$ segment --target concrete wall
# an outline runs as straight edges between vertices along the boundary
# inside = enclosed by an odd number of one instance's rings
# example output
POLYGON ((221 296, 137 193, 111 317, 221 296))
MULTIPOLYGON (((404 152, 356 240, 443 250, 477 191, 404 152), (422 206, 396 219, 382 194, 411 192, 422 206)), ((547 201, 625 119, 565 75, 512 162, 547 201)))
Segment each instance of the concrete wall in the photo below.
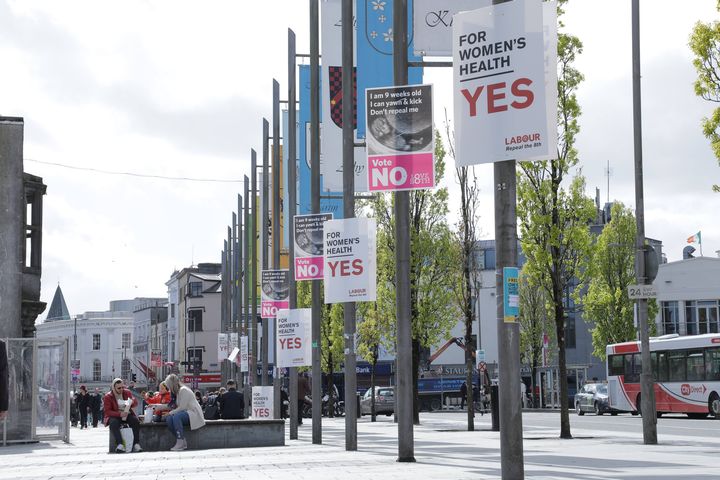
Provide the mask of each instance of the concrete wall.
POLYGON ((21 118, 0 117, 0 337, 21 337, 22 273, 22 241, 24 237, 24 220, 25 204, 23 180, 23 134, 24 124, 21 118))

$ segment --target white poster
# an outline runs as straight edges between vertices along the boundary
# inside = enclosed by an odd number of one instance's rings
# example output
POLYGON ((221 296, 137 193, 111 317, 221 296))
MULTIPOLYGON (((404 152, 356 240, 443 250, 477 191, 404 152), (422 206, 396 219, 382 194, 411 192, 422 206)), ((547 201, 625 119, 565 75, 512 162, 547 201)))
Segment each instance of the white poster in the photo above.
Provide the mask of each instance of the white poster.
MULTIPOLYGON (((321 76, 322 103, 321 124, 321 172, 323 176, 323 190, 341 192, 343 188, 342 133, 342 55, 341 0, 323 0, 321 11, 321 57, 322 61, 321 76)), ((355 172, 355 192, 367 192, 367 174, 364 148, 355 146, 354 156, 355 172)), ((359 141, 355 136, 355 143, 359 141)))
POLYGON ((287 368, 294 367, 311 366, 312 362, 311 336, 312 310, 308 308, 303 309, 281 310, 277 313, 276 321, 276 326, 277 330, 276 335, 277 363, 279 368, 287 368))
POLYGON ((270 419, 274 418, 273 413, 274 409, 273 402, 273 386, 252 386, 252 418, 259 419, 270 419))
POLYGON ((319 213, 321 214, 298 215, 294 216, 295 276, 295 280, 299 281, 319 279, 323 279, 323 226, 324 222, 333 218, 333 213, 319 213))
POLYGON ((454 107, 456 146, 456 165, 460 166, 516 159, 546 159, 556 156, 548 133, 542 5, 540 0, 527 0, 523 2, 509 2, 455 15, 453 22, 453 53, 454 107))
POLYGON ((239 351, 240 357, 240 372, 249 372, 249 362, 248 347, 249 343, 248 340, 248 336, 240 336, 240 347, 239 351))
POLYGON ((415 54, 421 56, 452 56, 452 36, 453 16, 460 12, 472 10, 492 5, 492 0, 413 0, 413 46, 415 54))
POLYGON ((324 231, 325 238, 324 255, 324 287, 325 303, 336 303, 366 301, 376 301, 376 222, 374 218, 351 218, 353 219, 332 220, 325 222, 324 231))
POLYGON ((218 362, 221 362, 227 358, 229 354, 230 349, 229 348, 229 337, 227 333, 218 333, 218 346, 217 351, 218 353, 217 358, 218 362))

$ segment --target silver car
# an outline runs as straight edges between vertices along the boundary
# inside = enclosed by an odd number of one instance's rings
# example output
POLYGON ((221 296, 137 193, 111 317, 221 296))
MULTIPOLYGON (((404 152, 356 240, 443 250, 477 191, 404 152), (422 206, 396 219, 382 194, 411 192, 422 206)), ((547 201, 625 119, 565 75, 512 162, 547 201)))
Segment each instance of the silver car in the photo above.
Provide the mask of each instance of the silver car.
MULTIPOLYGON (((388 416, 392 415, 394 412, 395 400, 394 391, 394 387, 381 387, 375 386, 375 408, 376 414, 384 414, 388 416)), ((370 415, 372 406, 372 390, 368 389, 360 400, 360 416, 365 415, 370 415)))
POLYGON ((612 415, 617 415, 618 411, 609 407, 607 385, 598 383, 587 383, 576 394, 574 398, 575 409, 578 416, 582 416, 586 412, 592 412, 599 416, 606 412, 612 415))

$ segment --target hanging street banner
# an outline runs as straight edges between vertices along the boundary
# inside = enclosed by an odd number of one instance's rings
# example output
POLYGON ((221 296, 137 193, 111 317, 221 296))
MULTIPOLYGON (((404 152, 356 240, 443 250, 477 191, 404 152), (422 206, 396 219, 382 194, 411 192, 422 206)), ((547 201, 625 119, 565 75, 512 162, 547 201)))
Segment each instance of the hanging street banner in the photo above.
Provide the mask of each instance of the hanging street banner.
POLYGON ((456 166, 463 166, 515 159, 546 159, 557 156, 548 127, 546 88, 542 6, 540 0, 527 0, 522 2, 509 2, 455 15, 453 22, 454 113, 456 142, 456 166))
POLYGON ((161 368, 162 366, 162 357, 161 352, 160 350, 154 351, 156 350, 152 351, 151 356, 150 366, 154 368, 161 368))
POLYGON ((230 351, 229 344, 229 335, 226 333, 218 333, 218 339, 217 358, 218 362, 222 362, 224 360, 228 357, 230 351))
POLYGON ((333 303, 368 301, 376 301, 376 222, 374 218, 353 218, 341 220, 332 220, 325 222, 324 227, 324 295, 326 304, 333 303))
POLYGON ((504 317, 504 321, 508 323, 513 323, 518 321, 519 313, 519 269, 516 267, 503 267, 503 295, 504 317))
POLYGON ((252 418, 261 419, 272 419, 274 407, 273 406, 273 386, 252 386, 252 418))
POLYGON ((323 232, 323 226, 324 222, 333 218, 333 215, 329 213, 320 213, 322 214, 300 215, 296 215, 294 219, 295 265, 294 264, 296 281, 301 281, 319 279, 323 279, 323 247, 324 243, 323 232))
POLYGON ((453 16, 460 12, 474 10, 492 5, 492 0, 414 0, 413 19, 414 38, 413 39, 414 53, 419 56, 452 56, 452 36, 453 16))
MULTIPOLYGON (((297 174, 298 181, 297 192, 298 203, 297 208, 297 214, 312 214, 311 181, 311 111, 310 65, 299 65, 299 86, 298 90, 299 104, 298 123, 299 121, 298 150, 299 156, 297 174)), ((343 210, 342 191, 333 192, 328 190, 324 185, 324 176, 320 174, 320 190, 323 196, 331 196, 335 198, 320 198, 320 212, 333 214, 335 218, 343 218, 343 210)), ((322 121, 322 111, 319 119, 322 121)))
POLYGON ((240 359, 240 372, 249 372, 249 345, 248 336, 240 336, 240 347, 239 351, 240 359))
POLYGON ((394 191, 433 188, 435 184, 434 169, 434 145, 431 85, 409 85, 369 89, 366 90, 367 123, 368 127, 366 138, 369 191, 394 191))
MULTIPOLYGON (((322 60, 321 75, 321 172, 323 176, 323 190, 343 192, 342 132, 342 107, 343 103, 342 82, 342 45, 341 0, 324 0, 321 6, 321 56, 322 60)), ((367 192, 367 176, 364 149, 360 147, 354 147, 355 192, 367 192)), ((355 81, 352 100, 354 113, 353 128, 356 132, 354 140, 356 144, 359 142, 357 134, 358 118, 362 118, 364 126, 364 117, 358 117, 357 92, 362 90, 358 90, 358 85, 355 81)), ((357 69, 353 67, 353 77, 357 78, 357 69)), ((360 3, 365 0, 356 0, 360 3)))
POLYGON ((310 366, 312 361, 311 336, 312 310, 308 308, 303 309, 280 310, 277 315, 276 326, 277 329, 276 334, 277 362, 279 368, 286 368, 310 366))
MULTIPOLYGON (((361 93, 370 88, 394 85, 393 62, 393 14, 394 4, 393 0, 355 0, 357 26, 356 31, 357 81, 357 91, 361 93)), ((407 0, 408 23, 408 61, 419 61, 423 59, 412 54, 413 50, 413 33, 412 22, 413 0, 407 0)), ((361 138, 366 138, 366 115, 364 102, 358 102, 357 109, 357 135, 361 138)), ((409 67, 407 84, 421 84, 423 71, 422 67, 409 67)), ((323 36, 326 34, 323 28, 323 36)))
POLYGON ((284 269, 280 270, 261 270, 261 288, 262 292, 261 305, 261 318, 265 319, 270 318, 275 318, 278 310, 289 308, 289 270, 284 269))

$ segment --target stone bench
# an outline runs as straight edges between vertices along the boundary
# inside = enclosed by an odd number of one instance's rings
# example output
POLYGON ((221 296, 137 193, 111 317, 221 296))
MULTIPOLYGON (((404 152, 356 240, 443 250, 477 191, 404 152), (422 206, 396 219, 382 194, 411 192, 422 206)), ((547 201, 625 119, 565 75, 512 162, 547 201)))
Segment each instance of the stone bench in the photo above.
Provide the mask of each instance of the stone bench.
MULTIPOLYGON (((241 420, 206 420, 206 426, 196 430, 191 430, 186 425, 184 433, 189 450, 256 447, 285 446, 285 421, 272 419, 265 420, 255 419, 243 419, 241 420)), ((154 422, 152 423, 140 423, 139 427, 140 443, 144 451, 166 451, 175 445, 176 440, 168 430, 167 425, 163 422, 154 422)), ((117 444, 112 434, 108 430, 109 436, 109 452, 114 453, 117 444)))

